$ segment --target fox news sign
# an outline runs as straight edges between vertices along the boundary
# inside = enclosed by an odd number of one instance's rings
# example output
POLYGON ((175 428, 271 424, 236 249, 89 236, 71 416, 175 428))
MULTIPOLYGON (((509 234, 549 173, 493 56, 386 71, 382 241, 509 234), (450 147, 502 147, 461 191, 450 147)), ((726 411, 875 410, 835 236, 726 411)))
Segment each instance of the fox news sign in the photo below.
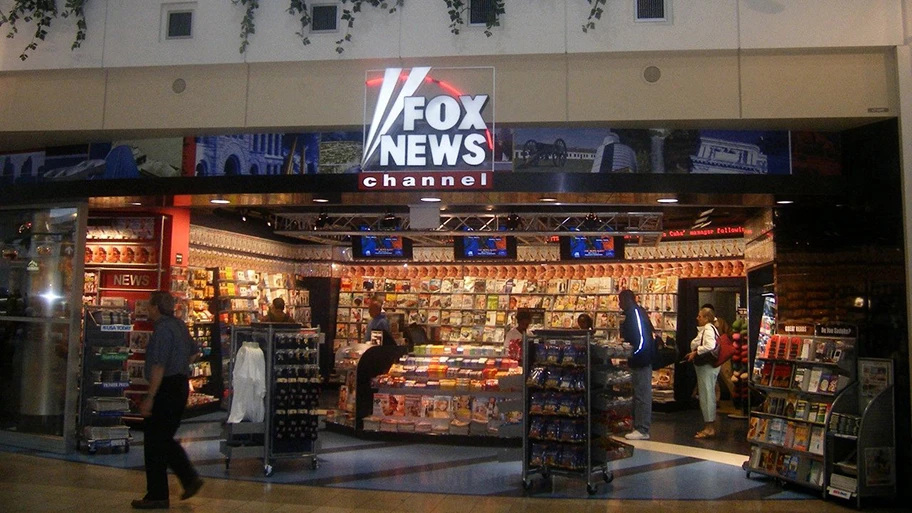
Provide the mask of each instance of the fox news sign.
POLYGON ((445 68, 415 67, 411 68, 389 68, 385 70, 368 72, 366 79, 364 139, 359 186, 361 190, 479 189, 492 188, 494 134, 493 105, 494 68, 445 68))

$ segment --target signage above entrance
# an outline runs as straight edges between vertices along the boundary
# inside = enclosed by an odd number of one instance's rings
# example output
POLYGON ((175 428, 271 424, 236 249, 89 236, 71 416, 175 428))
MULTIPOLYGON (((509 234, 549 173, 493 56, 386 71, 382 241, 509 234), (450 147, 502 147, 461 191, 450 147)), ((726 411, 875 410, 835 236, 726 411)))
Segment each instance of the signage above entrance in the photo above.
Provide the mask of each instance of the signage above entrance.
POLYGON ((439 189, 443 188, 466 189, 491 188, 494 165, 494 103, 493 98, 494 68, 445 68, 415 67, 369 71, 366 78, 363 147, 359 188, 363 190, 396 189, 439 189), (427 178, 440 172, 440 178, 427 178), (395 176, 401 173, 411 176, 395 176))

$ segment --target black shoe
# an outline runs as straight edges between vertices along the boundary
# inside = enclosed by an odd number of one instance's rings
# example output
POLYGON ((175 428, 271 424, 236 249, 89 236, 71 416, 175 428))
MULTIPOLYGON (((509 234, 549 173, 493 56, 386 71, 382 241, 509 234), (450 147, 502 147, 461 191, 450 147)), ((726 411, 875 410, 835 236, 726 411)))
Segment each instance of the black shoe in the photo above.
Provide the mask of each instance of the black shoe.
POLYGON ((170 507, 168 499, 158 500, 148 500, 150 499, 137 499, 132 501, 131 504, 132 508, 137 509, 167 509, 170 507))
POLYGON ((181 496, 181 500, 187 500, 196 495, 198 491, 203 487, 204 481, 198 477, 184 488, 184 492, 181 496))

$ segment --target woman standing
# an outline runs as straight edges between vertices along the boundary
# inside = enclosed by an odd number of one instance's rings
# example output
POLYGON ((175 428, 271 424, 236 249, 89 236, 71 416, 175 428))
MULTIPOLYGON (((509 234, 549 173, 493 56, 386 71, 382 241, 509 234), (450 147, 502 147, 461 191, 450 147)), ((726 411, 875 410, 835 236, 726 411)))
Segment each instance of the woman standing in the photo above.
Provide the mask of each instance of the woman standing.
POLYGON ((711 309, 705 307, 700 309, 697 318, 697 334, 690 344, 691 352, 687 354, 687 360, 694 362, 696 371, 700 406, 704 421, 704 428, 695 435, 696 439, 712 438, 716 435, 714 422, 716 413, 715 386, 720 369, 713 365, 712 353, 716 350, 717 344, 718 332, 714 325, 715 315, 711 309))

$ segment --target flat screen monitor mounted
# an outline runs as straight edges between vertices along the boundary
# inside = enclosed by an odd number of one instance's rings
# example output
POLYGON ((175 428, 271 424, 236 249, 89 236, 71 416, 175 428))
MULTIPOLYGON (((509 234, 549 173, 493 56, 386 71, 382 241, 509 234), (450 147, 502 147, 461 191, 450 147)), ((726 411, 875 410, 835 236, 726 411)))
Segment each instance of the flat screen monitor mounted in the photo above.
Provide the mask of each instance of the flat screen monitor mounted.
POLYGON ((397 235, 361 235, 352 238, 352 257, 356 259, 412 259, 412 245, 411 240, 397 235))
POLYGON ((561 260, 579 261, 600 260, 618 260, 623 259, 624 237, 609 235, 597 236, 571 235, 560 237, 560 252, 561 260))
POLYGON ((499 234, 457 236, 454 240, 454 259, 459 260, 515 260, 517 256, 516 241, 515 237, 499 234))

